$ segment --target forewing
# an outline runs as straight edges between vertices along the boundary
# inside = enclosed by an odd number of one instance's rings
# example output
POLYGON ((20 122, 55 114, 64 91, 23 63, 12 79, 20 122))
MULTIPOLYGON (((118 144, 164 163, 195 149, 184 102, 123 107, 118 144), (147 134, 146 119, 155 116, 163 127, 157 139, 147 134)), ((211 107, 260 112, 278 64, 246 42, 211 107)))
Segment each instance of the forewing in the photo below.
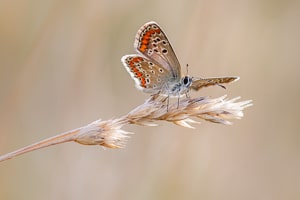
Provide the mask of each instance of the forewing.
POLYGON ((167 38, 165 34, 156 22, 148 22, 143 26, 139 29, 136 35, 134 46, 137 51, 155 63, 165 68, 170 71, 172 76, 170 77, 174 80, 179 80, 181 77, 181 69, 180 64, 170 43, 167 38))
POLYGON ((212 86, 214 85, 218 85, 223 86, 220 84, 224 84, 232 82, 239 80, 239 77, 218 77, 216 78, 193 78, 192 81, 192 86, 191 84, 190 88, 197 91, 204 87, 212 86))
POLYGON ((169 71, 146 58, 139 55, 138 55, 132 54, 134 55, 126 55, 122 57, 122 62, 126 69, 134 80, 135 82, 136 87, 144 92, 154 94, 159 92, 163 89, 162 88, 166 86, 168 79, 171 75, 169 71))

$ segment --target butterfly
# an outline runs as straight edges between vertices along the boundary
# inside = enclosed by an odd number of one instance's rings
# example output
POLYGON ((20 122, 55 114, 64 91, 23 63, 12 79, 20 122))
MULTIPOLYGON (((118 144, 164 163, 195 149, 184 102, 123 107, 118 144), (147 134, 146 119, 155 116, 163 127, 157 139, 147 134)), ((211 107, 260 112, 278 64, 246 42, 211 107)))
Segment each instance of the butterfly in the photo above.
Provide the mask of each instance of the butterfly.
POLYGON ((171 45, 166 35, 156 22, 151 21, 143 25, 138 31, 135 38, 134 47, 139 54, 126 55, 122 57, 121 61, 135 82, 135 86, 140 90, 146 93, 154 94, 158 94, 170 97, 179 97, 185 94, 187 95, 190 89, 197 91, 205 87, 216 85, 226 88, 222 84, 236 81, 240 78, 234 76, 226 77, 202 78, 191 77, 187 75, 183 76, 181 73, 181 66, 171 45))

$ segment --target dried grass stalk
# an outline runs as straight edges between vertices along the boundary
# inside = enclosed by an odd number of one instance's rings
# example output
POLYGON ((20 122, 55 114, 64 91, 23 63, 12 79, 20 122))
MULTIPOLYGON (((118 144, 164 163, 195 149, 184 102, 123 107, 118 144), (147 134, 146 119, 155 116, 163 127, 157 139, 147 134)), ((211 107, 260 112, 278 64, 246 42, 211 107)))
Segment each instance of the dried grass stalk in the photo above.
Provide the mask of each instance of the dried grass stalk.
POLYGON ((97 120, 85 126, 60 134, 25 147, 4 155, 0 157, 0 162, 31 151, 57 144, 73 141, 85 145, 99 145, 110 148, 123 148, 130 133, 121 129, 124 125, 131 124, 147 126, 156 126, 156 121, 166 121, 171 122, 177 125, 189 128, 195 128, 190 124, 199 123, 199 119, 227 125, 231 124, 230 119, 240 119, 243 115, 243 109, 252 105, 251 100, 236 102, 240 98, 228 99, 224 96, 213 99, 207 97, 187 98, 181 99, 179 103, 172 103, 167 107, 166 99, 157 95, 145 100, 145 103, 137 107, 126 115, 116 119, 112 119, 104 121, 97 120))

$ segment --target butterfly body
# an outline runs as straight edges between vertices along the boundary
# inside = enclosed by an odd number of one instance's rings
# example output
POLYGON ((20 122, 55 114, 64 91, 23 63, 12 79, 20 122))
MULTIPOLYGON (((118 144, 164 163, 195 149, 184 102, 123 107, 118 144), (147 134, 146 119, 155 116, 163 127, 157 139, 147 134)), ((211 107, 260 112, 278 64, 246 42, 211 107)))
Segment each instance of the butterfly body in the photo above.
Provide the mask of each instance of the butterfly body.
POLYGON ((125 63, 127 70, 134 80, 135 80, 137 89, 141 90, 146 93, 155 94, 159 92, 162 95, 173 97, 177 97, 182 95, 187 92, 192 82, 192 78, 187 76, 180 79, 174 77, 172 74, 162 67, 160 67, 149 60, 141 56, 133 54, 134 55, 127 55, 122 58, 122 62, 125 63))
POLYGON ((198 90, 201 88, 213 85, 219 85, 223 83, 228 83, 236 80, 239 78, 237 77, 205 78, 207 79, 196 78, 181 75, 181 66, 170 43, 165 34, 156 22, 148 22, 138 30, 135 38, 134 47, 139 54, 126 55, 122 57, 122 62, 126 69, 134 80, 136 87, 146 93, 159 94, 171 97, 178 97, 184 95, 191 89, 198 90))

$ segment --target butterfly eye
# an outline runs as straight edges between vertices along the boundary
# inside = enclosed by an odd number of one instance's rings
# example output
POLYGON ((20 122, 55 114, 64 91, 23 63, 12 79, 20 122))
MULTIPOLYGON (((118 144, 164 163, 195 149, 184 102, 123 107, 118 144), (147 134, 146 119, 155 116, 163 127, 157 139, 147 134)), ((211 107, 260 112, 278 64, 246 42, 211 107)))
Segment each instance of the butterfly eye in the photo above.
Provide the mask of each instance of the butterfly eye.
POLYGON ((188 87, 189 87, 192 81, 192 79, 190 77, 186 76, 183 78, 183 84, 188 87))

